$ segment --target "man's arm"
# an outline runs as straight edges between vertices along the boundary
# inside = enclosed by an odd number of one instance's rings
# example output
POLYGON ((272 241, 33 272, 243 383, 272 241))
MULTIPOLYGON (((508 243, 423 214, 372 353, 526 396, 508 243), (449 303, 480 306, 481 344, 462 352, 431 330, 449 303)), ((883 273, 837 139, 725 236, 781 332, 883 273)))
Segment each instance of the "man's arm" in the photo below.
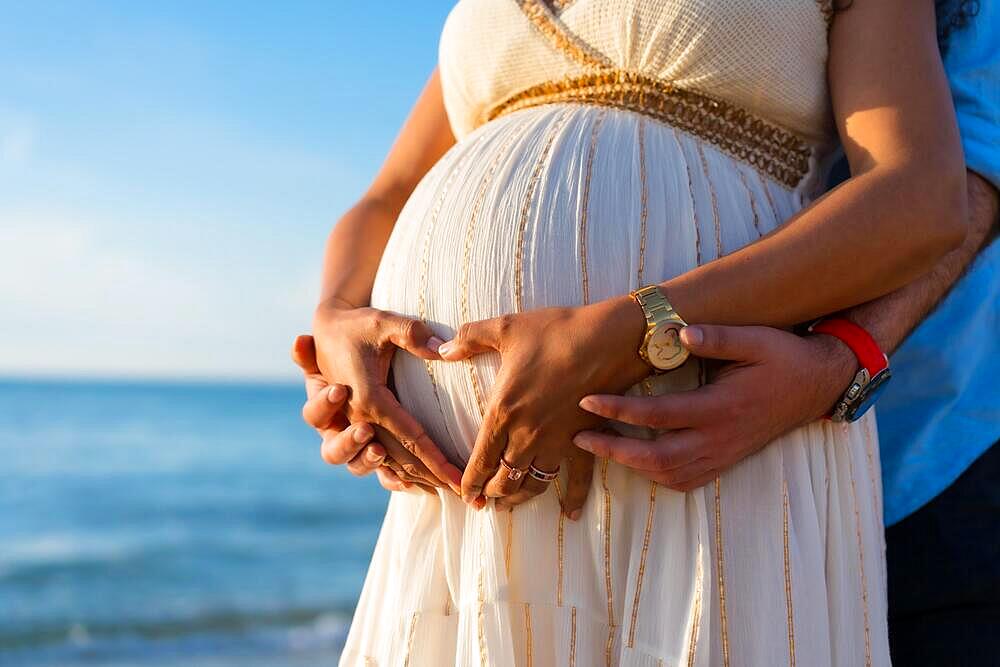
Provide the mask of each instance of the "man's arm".
POLYGON ((894 352, 909 334, 944 297, 961 277, 985 244, 997 235, 998 192, 992 185, 974 172, 970 170, 967 175, 968 209, 969 214, 968 235, 962 245, 949 253, 928 273, 902 288, 883 297, 848 310, 844 315, 866 329, 886 352, 894 352))
MULTIPOLYGON (((633 468, 653 480, 682 491, 696 488, 784 433, 825 415, 847 386, 858 368, 853 352, 839 340, 825 335, 798 336, 772 328, 699 325, 682 329, 683 342, 696 356, 730 361, 706 385, 696 390, 653 397, 587 396, 581 402, 581 408, 607 418, 668 431, 651 442, 590 431, 579 433, 573 441, 581 448, 633 468)), ((895 292, 847 311, 845 315, 867 329, 885 350, 894 350, 958 281, 988 239, 997 233, 998 193, 989 183, 970 171, 968 181, 968 236, 962 245, 945 256, 929 273, 895 292)))

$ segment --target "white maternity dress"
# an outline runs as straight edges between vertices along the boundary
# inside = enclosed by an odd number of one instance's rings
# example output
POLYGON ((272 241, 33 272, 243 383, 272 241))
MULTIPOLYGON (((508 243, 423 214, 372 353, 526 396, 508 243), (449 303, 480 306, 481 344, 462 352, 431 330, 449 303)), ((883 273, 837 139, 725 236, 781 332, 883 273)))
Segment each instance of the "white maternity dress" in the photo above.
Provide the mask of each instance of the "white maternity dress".
MULTIPOLYGON (((458 142, 421 181, 398 220, 379 267, 372 304, 425 320, 446 340, 462 322, 546 306, 590 303, 677 275, 755 241, 810 203, 821 185, 833 135, 826 78, 828 5, 813 0, 460 0, 446 23, 439 51, 445 105, 458 142)), ((623 467, 599 460, 581 521, 561 517, 556 487, 511 512, 473 511, 452 495, 393 493, 343 655, 341 665, 435 667, 448 666, 823 666, 889 665, 878 443, 873 415, 851 425, 817 422, 782 437, 695 492, 679 493, 651 483, 623 467)), ((499 363, 495 354, 466 363, 428 363, 400 352, 393 367, 400 399, 460 468, 468 458, 499 363)), ((697 359, 656 380, 650 390, 663 393, 696 386, 701 373, 697 359)))

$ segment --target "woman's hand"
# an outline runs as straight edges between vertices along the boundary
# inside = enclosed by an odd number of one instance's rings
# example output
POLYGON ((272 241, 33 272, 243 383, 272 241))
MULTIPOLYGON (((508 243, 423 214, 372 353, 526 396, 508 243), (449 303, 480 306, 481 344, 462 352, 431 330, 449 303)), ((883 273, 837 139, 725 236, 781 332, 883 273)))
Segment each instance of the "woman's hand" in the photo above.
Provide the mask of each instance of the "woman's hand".
POLYGON ((419 424, 399 403, 387 383, 392 358, 397 349, 401 348, 421 358, 431 360, 440 358, 436 350, 441 343, 426 324, 418 320, 371 308, 355 308, 341 302, 323 304, 317 309, 314 321, 314 335, 317 367, 327 382, 345 386, 348 392, 345 414, 353 428, 363 429, 364 425, 370 425, 389 458, 399 466, 395 470, 406 474, 409 479, 436 486, 446 483, 456 493, 460 492, 461 472, 448 461, 419 424))
POLYGON ((548 485, 526 474, 530 465, 544 472, 554 472, 570 454, 578 462, 582 453, 572 446, 572 438, 577 432, 599 426, 603 420, 582 410, 577 404, 586 395, 594 393, 621 393, 650 373, 650 369, 636 354, 646 325, 641 309, 629 296, 581 307, 542 309, 463 325, 454 339, 439 348, 442 359, 455 362, 493 349, 501 354, 502 363, 473 452, 462 479, 462 499, 471 504, 482 504, 481 496, 505 498, 500 504, 512 505, 544 492, 548 485), (519 479, 511 479, 507 465, 525 472, 519 479))
MULTIPOLYGON (((409 477, 399 466, 399 460, 387 456, 387 448, 374 439, 374 429, 366 422, 350 424, 344 411, 349 391, 344 385, 328 383, 317 366, 314 339, 309 335, 301 335, 295 339, 292 349, 292 360, 303 370, 307 398, 302 410, 303 420, 316 430, 322 439, 321 456, 330 465, 343 465, 355 476, 366 476, 374 471, 384 489, 391 491, 408 491, 416 489, 434 493, 433 488, 419 480, 409 477)), ((389 446, 404 462, 413 463, 419 461, 394 440, 389 446)))

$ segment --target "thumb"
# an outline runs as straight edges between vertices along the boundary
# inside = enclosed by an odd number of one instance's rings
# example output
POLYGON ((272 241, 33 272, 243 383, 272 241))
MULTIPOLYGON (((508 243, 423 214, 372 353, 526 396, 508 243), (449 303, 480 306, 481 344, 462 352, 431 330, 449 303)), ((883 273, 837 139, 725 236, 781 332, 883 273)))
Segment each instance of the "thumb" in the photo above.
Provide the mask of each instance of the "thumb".
POLYGON ((680 332, 681 342, 693 354, 698 357, 731 361, 747 361, 757 359, 768 343, 767 328, 756 326, 728 326, 699 324, 684 327, 680 332))
POLYGON ((291 352, 291 357, 295 364, 299 366, 306 374, 319 374, 320 370, 317 365, 314 338, 310 335, 298 335, 294 341, 291 352))
POLYGON ((455 337, 440 348, 441 357, 448 361, 458 361, 482 353, 499 349, 500 329, 501 325, 498 318, 464 324, 460 327, 455 337))
POLYGON ((420 320, 397 315, 389 315, 385 325, 386 337, 396 346, 420 358, 427 360, 435 360, 440 359, 437 349, 443 342, 426 323, 420 320))

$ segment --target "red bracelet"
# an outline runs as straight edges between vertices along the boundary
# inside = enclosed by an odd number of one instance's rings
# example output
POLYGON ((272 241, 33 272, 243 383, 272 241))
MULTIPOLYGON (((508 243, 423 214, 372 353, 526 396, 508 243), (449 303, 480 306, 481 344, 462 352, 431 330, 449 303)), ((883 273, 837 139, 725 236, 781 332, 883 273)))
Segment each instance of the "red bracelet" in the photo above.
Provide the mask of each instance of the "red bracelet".
POLYGON ((834 336, 843 342, 852 350, 859 362, 861 369, 827 418, 836 420, 853 421, 861 416, 874 399, 874 395, 868 396, 880 387, 889 377, 889 363, 888 358, 872 337, 864 328, 845 318, 839 317, 832 317, 816 322, 808 328, 810 332, 834 336))

